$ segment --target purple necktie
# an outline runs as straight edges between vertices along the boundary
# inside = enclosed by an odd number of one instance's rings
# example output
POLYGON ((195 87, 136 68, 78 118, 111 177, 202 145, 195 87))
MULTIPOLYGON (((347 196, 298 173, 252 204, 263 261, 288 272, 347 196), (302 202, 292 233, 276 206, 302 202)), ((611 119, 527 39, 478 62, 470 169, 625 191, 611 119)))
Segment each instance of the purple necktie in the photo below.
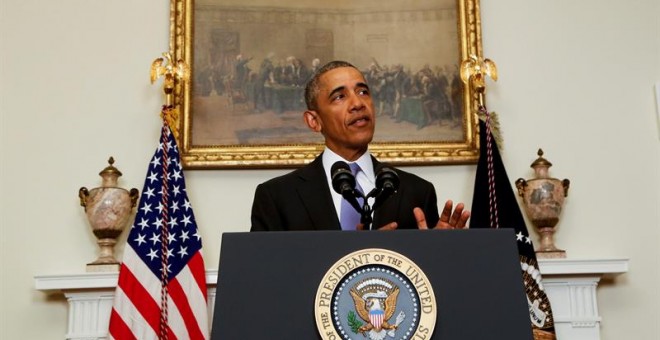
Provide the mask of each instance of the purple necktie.
MULTIPOLYGON (((342 230, 355 230, 358 223, 360 223, 360 219, 361 215, 346 199, 342 198, 341 202, 340 221, 342 230)), ((361 170, 357 163, 351 163, 349 165, 353 174, 356 179, 356 190, 362 192, 363 190, 357 182, 357 175, 361 170)), ((362 198, 357 198, 359 204, 362 206, 363 200, 362 198)))

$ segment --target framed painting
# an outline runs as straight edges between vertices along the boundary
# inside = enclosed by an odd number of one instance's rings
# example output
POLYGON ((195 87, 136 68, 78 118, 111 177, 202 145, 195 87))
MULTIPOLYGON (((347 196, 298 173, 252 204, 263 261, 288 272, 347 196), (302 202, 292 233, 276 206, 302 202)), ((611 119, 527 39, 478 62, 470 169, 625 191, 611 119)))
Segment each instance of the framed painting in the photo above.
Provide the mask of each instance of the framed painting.
POLYGON ((311 161, 324 149, 322 136, 307 128, 302 117, 305 107, 303 95, 305 84, 318 67, 332 60, 346 60, 362 70, 371 90, 377 117, 376 131, 369 151, 381 161, 397 165, 475 163, 479 154, 475 95, 469 87, 462 83, 458 74, 460 62, 470 55, 481 56, 481 36, 478 0, 377 0, 320 2, 313 0, 295 0, 274 2, 267 0, 171 0, 171 47, 174 58, 187 61, 191 69, 191 81, 176 86, 174 102, 180 109, 179 123, 181 155, 185 168, 256 168, 295 167, 311 161))

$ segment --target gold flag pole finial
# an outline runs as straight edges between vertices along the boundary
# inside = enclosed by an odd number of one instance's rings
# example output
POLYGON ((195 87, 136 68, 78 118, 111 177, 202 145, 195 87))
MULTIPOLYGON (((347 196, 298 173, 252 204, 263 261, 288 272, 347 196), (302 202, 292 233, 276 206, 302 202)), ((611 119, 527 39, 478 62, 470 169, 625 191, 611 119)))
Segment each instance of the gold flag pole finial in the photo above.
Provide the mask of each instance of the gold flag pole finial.
POLYGON ((166 102, 162 109, 161 116, 167 123, 178 140, 178 112, 174 106, 174 102, 173 98, 175 85, 177 81, 186 82, 190 79, 190 68, 184 61, 180 59, 174 62, 170 52, 163 53, 164 58, 157 58, 152 62, 150 74, 150 78, 152 85, 159 77, 164 76, 163 90, 166 96, 166 102))
POLYGON ((485 97, 486 77, 488 76, 496 82, 498 78, 498 74, 496 65, 492 60, 479 57, 475 55, 470 55, 469 58, 463 61, 460 66, 460 76, 462 81, 473 89, 477 95, 478 103, 478 117, 487 123, 487 127, 491 132, 500 148, 503 146, 503 142, 498 118, 495 112, 488 112, 485 106, 485 97))
POLYGON ((497 82, 498 75, 495 63, 489 59, 480 57, 471 54, 468 59, 462 61, 460 68, 460 76, 463 82, 471 86, 477 94, 480 107, 484 107, 485 79, 487 75, 497 82))

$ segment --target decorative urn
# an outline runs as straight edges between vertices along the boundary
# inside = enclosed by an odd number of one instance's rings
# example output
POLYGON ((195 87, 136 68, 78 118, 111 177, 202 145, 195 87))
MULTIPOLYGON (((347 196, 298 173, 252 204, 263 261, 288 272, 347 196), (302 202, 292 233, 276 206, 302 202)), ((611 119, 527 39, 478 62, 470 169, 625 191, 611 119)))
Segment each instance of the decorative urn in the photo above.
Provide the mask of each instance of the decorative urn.
POLYGON ((89 190, 85 186, 79 189, 80 204, 84 209, 100 249, 100 255, 96 260, 88 264, 86 268, 88 272, 107 271, 119 271, 120 264, 114 256, 114 247, 118 238, 125 228, 133 208, 136 204, 140 192, 134 188, 129 191, 117 186, 117 180, 123 174, 113 166, 115 160, 111 156, 108 161, 109 165, 98 174, 102 177, 102 186, 89 190))
POLYGON ((540 235, 540 245, 536 252, 538 258, 566 258, 566 252, 556 247, 554 243, 554 235, 561 211, 564 203, 564 199, 567 195, 570 183, 568 179, 561 180, 549 177, 548 170, 552 165, 549 161, 542 157, 543 153, 542 149, 538 149, 538 157, 531 165, 535 173, 535 178, 526 180, 521 178, 515 182, 519 194, 522 198, 526 213, 540 235))

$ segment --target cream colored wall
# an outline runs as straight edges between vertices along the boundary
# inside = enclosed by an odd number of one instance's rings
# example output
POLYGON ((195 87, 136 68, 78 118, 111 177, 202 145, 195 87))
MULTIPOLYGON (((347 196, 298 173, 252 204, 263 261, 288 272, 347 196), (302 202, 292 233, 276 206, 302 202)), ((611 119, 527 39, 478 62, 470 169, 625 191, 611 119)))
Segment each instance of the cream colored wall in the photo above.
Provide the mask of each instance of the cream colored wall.
MULTIPOLYGON (((603 339, 660 339, 660 262, 660 129, 654 107, 652 84, 660 80, 660 4, 654 0, 604 2, 595 0, 569 1, 481 0, 485 54, 498 63, 501 81, 489 85, 489 108, 500 113, 505 141, 504 159, 511 179, 531 176, 529 166, 540 146, 554 165, 551 174, 573 181, 556 242, 573 258, 630 257, 631 271, 599 289, 603 339)), ((65 333, 67 309, 63 299, 34 290, 33 275, 79 273, 96 255, 96 247, 76 194, 80 186, 94 187, 100 185, 98 174, 111 154, 123 175, 121 185, 141 189, 146 169, 159 134, 158 110, 162 100, 159 88, 148 83, 149 63, 168 48, 168 1, 0 0, 0 132, 0 219, 1 223, 0 339, 62 339, 65 333)), ((248 230, 252 193, 257 184, 286 170, 224 171, 186 171, 188 189, 204 240, 204 253, 208 269, 217 267, 221 233, 248 230)), ((474 165, 409 168, 436 184, 440 200, 451 198, 471 203, 474 165)))

